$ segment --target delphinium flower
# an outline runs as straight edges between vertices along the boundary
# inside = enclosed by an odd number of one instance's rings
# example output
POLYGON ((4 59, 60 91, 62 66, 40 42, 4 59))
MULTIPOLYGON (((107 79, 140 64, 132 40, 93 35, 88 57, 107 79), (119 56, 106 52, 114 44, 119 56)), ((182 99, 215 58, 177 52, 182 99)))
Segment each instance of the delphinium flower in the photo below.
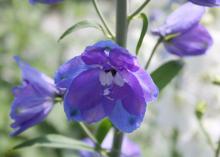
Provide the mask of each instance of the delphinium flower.
POLYGON ((61 65, 56 74, 55 81, 57 87, 65 89, 66 91, 64 98, 64 109, 68 119, 69 120, 83 121, 89 123, 97 122, 105 117, 109 118, 115 127, 124 132, 131 132, 139 127, 144 117, 146 109, 146 105, 157 97, 158 93, 158 89, 152 80, 149 74, 138 65, 136 57, 132 56, 127 50, 110 41, 101 41, 94 45, 87 47, 81 55, 72 59, 63 65, 61 65))
POLYGON ((188 0, 198 5, 199 5, 205 6, 212 7, 220 6, 220 0, 188 0))
POLYGON ((60 2, 64 0, 30 0, 28 1, 32 4, 38 3, 51 4, 55 4, 60 2))
MULTIPOLYGON (((123 139, 122 146, 121 154, 120 157, 141 157, 141 152, 139 146, 128 138, 126 135, 123 139)), ((102 144, 102 148, 107 149, 105 150, 110 150, 112 145, 113 137, 113 135, 111 131, 106 137, 103 142, 102 144)), ((93 152, 84 151, 80 151, 79 153, 80 157, 101 157, 100 154, 93 152)), ((83 140, 85 143, 93 147, 95 147, 95 144, 90 140, 92 139, 87 138, 83 140)))
POLYGON ((166 21, 165 24, 158 28, 152 31, 154 35, 157 35, 163 37, 164 45, 167 50, 171 53, 180 56, 192 56, 204 54, 209 48, 213 43, 212 37, 210 35, 206 28, 200 24, 200 21, 202 17, 205 12, 205 7, 199 6, 194 4, 190 2, 188 2, 182 6, 169 16, 166 21))
POLYGON ((18 86, 13 89, 14 99, 13 103, 12 104, 10 116, 14 121, 11 126, 14 130, 11 134, 11 136, 14 136, 19 134, 29 128, 43 121, 47 116, 53 107, 55 97, 60 95, 60 93, 57 88, 56 88, 53 80, 42 73, 33 68, 29 65, 21 60, 19 57, 15 57, 15 59, 20 68, 22 72, 23 82, 22 80, 22 85, 18 86))

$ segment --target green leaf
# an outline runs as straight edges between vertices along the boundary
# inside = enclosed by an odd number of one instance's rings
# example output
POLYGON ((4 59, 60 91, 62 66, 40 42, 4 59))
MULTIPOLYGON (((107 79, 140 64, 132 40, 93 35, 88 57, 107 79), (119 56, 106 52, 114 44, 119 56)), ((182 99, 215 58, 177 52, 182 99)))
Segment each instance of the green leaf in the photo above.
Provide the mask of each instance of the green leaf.
POLYGON ((88 145, 81 141, 69 138, 64 136, 54 134, 50 134, 45 136, 44 136, 28 140, 23 142, 23 143, 17 145, 12 149, 19 149, 27 147, 45 147, 52 148, 65 149, 82 150, 91 151, 95 151, 94 148, 88 145))
POLYGON ((168 85, 175 76, 177 76, 177 75, 181 70, 183 68, 184 64, 182 60, 172 60, 174 61, 170 61, 162 65, 153 72, 152 71, 151 75, 155 83, 160 91, 167 85, 168 85))
POLYGON ((104 119, 99 126, 97 131, 96 134, 96 138, 99 144, 101 144, 109 131, 110 130, 112 126, 111 122, 107 119, 104 119))
POLYGON ((143 23, 142 30, 137 44, 136 49, 136 54, 138 55, 140 49, 143 42, 145 36, 148 29, 148 20, 147 16, 143 13, 141 13, 140 16, 141 20, 142 18, 143 23))
POLYGON ((60 37, 58 41, 62 40, 63 38, 72 33, 78 30, 86 28, 93 28, 97 29, 101 31, 107 36, 110 36, 107 34, 106 33, 100 24, 94 23, 92 23, 88 21, 81 21, 77 23, 72 26, 65 31, 60 37))

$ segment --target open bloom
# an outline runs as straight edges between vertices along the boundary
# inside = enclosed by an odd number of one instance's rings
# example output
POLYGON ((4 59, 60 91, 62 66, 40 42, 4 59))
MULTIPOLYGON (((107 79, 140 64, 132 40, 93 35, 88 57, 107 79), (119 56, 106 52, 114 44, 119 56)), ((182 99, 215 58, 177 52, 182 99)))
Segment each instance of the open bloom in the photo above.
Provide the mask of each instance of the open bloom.
POLYGON ((64 0, 30 0, 28 1, 32 4, 38 3, 51 4, 55 4, 60 2, 64 0))
POLYGON ((206 6, 211 7, 220 6, 220 0, 189 0, 192 2, 198 5, 206 6))
POLYGON ((166 21, 165 24, 158 28, 152 31, 154 35, 157 35, 163 37, 164 41, 165 48, 171 53, 180 56, 192 56, 204 54, 212 44, 213 42, 212 38, 206 28, 199 23, 205 11, 205 7, 199 6, 194 4, 190 2, 188 2, 182 6, 169 16, 166 21))
MULTIPOLYGON (((120 157, 141 157, 141 152, 139 146, 128 138, 128 137, 125 136, 123 139, 121 153, 120 157)), ((109 150, 111 150, 113 138, 113 135, 111 131, 106 137, 103 142, 102 144, 102 148, 109 150)), ((80 151, 80 157, 101 157, 98 153, 85 151, 80 151)), ((87 138, 83 140, 85 143, 93 147, 95 147, 95 144, 90 140, 92 139, 87 138)))
POLYGON ((86 48, 83 54, 72 59, 60 67, 56 73, 55 80, 57 87, 67 89, 64 98, 64 110, 69 120, 84 121, 88 123, 96 122, 107 116, 115 126, 122 131, 127 132, 131 132, 139 127, 143 119, 145 112, 147 103, 155 99, 158 94, 157 88, 151 78, 137 63, 137 59, 133 56, 125 49, 110 41, 101 41, 94 45, 86 48))
POLYGON ((14 121, 11 126, 14 130, 11 134, 11 136, 14 136, 19 134, 29 128, 43 121, 47 116, 53 107, 54 100, 55 96, 59 94, 58 90, 56 88, 53 80, 35 69, 31 67, 26 63, 22 61, 19 57, 15 57, 15 59, 17 63, 22 71, 23 82, 22 85, 18 86, 13 89, 13 93, 15 98, 12 104, 10 116, 14 121))

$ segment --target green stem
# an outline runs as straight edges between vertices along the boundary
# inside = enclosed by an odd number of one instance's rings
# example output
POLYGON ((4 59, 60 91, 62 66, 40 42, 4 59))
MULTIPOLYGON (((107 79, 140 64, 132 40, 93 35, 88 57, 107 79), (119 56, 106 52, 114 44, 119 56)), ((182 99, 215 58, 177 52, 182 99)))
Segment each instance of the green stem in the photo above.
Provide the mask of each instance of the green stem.
POLYGON ((134 17, 140 13, 151 0, 145 0, 143 4, 138 8, 129 16, 128 17, 128 21, 131 21, 134 17))
POLYGON ((114 39, 114 35, 111 30, 106 21, 102 13, 101 12, 97 2, 97 0, 92 0, 93 4, 94 7, 103 25, 108 33, 112 39, 114 39))
POLYGON ((218 142, 218 146, 215 152, 215 157, 219 157, 220 153, 220 139, 218 142))
POLYGON ((96 144, 98 144, 97 140, 93 135, 90 130, 86 127, 84 123, 80 122, 79 124, 80 126, 90 139, 96 144))
POLYGON ((207 141, 211 148, 215 153, 215 150, 216 152, 215 147, 212 141, 210 136, 204 127, 200 118, 199 120, 198 118, 199 126, 207 141))
MULTIPOLYGON (((121 46, 125 48, 126 48, 127 36, 127 29, 128 25, 127 16, 127 0, 117 0, 116 5, 116 42, 121 46)), ((112 148, 110 153, 110 157, 120 157, 121 155, 121 150, 123 139, 123 133, 116 129, 114 131, 114 137, 112 145, 112 148)))
POLYGON ((113 141, 112 148, 110 155, 110 157, 120 157, 121 155, 121 150, 123 139, 123 133, 116 129, 115 129, 114 133, 114 137, 113 141))
POLYGON ((147 62, 145 66, 145 69, 149 69, 148 68, 153 57, 157 49, 163 40, 163 37, 160 37, 157 41, 153 49, 147 62))

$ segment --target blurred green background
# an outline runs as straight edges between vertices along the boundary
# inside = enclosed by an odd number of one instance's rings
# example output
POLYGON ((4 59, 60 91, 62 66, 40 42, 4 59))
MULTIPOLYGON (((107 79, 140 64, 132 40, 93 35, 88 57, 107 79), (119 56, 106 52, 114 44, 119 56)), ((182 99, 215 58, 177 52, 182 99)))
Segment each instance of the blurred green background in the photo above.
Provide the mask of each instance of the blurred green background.
MULTIPOLYGON (((11 92, 12 87, 18 85, 21 79, 20 71, 13 60, 13 55, 18 55, 23 59, 41 71, 52 77, 60 64, 82 52, 85 47, 105 38, 102 34, 94 29, 87 29, 81 30, 70 35, 58 43, 57 41, 60 35, 69 27, 75 23, 82 20, 88 20, 99 22, 90 0, 66 0, 62 3, 58 5, 30 5, 27 0, 0 0, 0 102, 0 157, 70 157, 77 156, 77 153, 69 150, 58 150, 42 148, 28 148, 21 150, 12 150, 13 146, 27 139, 51 133, 58 133, 79 139, 84 137, 85 135, 76 123, 68 123, 64 114, 62 105, 56 105, 51 113, 45 122, 28 130, 19 136, 11 138, 9 134, 11 131, 10 125, 11 121, 9 117, 11 102, 14 100, 11 92)), ((214 78, 220 75, 220 40, 219 19, 220 11, 217 9, 208 10, 202 21, 207 27, 213 36, 215 44, 205 56, 184 59, 187 63, 183 71, 161 94, 158 101, 149 105, 142 127, 128 136, 138 143, 142 149, 142 157, 210 157, 214 156, 213 152, 207 142, 196 119, 194 112, 197 103, 203 101, 208 105, 207 109, 205 113, 203 123, 205 128, 210 135, 215 144, 220 138, 220 127, 219 123, 220 117, 220 87, 211 83, 214 78)), ((150 28, 154 27, 163 22, 167 15, 183 1, 155 0, 144 10, 146 14, 152 17, 150 28)), ((134 19, 129 30, 128 48, 133 52, 141 29, 141 21, 134 19)), ((115 0, 100 0, 101 8, 109 23, 114 28, 114 20, 115 0)), ((139 59, 141 64, 144 65, 156 39, 148 33, 143 45, 139 59)), ((161 46, 160 50, 153 61, 149 71, 151 71, 167 60, 175 58, 167 53, 161 46)), ((129 10, 131 11, 141 4, 142 0, 134 1, 130 0, 129 10)), ((89 128, 95 131, 96 125, 93 125, 89 128)))

